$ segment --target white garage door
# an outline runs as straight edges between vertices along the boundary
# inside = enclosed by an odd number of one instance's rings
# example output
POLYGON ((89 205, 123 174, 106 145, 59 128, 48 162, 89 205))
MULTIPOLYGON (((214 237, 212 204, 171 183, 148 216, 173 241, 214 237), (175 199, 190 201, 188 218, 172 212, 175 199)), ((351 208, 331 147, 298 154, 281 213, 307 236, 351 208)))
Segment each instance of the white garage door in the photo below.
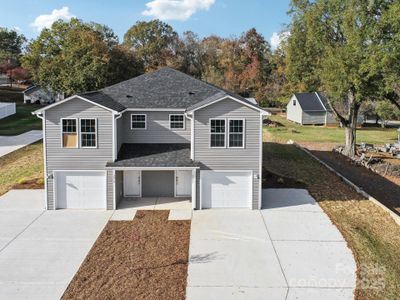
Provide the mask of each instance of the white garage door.
POLYGON ((55 172, 56 196, 56 202, 57 208, 95 209, 106 209, 106 179, 105 172, 99 171, 70 171, 66 172, 55 172))
POLYGON ((200 171, 201 181, 201 188, 202 208, 251 208, 252 188, 252 171, 200 171))

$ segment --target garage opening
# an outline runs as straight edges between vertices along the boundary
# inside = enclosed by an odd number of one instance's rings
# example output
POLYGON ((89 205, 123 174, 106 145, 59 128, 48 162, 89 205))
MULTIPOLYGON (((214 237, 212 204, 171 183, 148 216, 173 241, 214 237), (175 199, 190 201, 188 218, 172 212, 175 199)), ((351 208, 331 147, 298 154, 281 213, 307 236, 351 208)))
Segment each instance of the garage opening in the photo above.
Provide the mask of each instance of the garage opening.
POLYGON ((65 208, 82 209, 106 209, 106 175, 104 171, 55 171, 55 184, 56 208, 61 209, 65 208))
POLYGON ((201 198, 202 208, 251 208, 252 198, 252 171, 200 171, 201 181, 201 198))

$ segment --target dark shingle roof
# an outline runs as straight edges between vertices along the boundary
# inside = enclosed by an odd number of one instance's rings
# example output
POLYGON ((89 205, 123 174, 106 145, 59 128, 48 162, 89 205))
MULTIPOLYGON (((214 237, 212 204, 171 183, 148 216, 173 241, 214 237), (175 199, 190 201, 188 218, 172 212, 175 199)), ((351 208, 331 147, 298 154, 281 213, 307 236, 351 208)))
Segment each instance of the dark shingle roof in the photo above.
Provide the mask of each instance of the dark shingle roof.
POLYGON ((116 161, 107 163, 107 167, 197 167, 197 163, 190 159, 190 144, 123 144, 118 154, 118 157, 116 161))
POLYGON ((125 109, 125 107, 119 103, 115 101, 110 97, 102 92, 96 91, 92 92, 88 92, 80 94, 78 95, 87 99, 118 112, 119 112, 125 109))
POLYGON ((144 74, 139 76, 105 88, 100 90, 127 108, 186 108, 191 106, 212 96, 221 92, 218 88, 171 68, 166 67, 154 72, 144 74))
POLYGON ((244 98, 231 92, 192 77, 184 73, 168 67, 164 67, 156 71, 144 74, 139 76, 119 83, 102 89, 98 91, 79 94, 82 96, 109 108, 118 111, 128 108, 166 108, 193 109, 226 96, 230 96, 243 101, 249 105, 259 109, 260 107, 251 103, 244 98))
POLYGON ((323 106, 316 93, 295 93, 295 95, 303 111, 326 111, 325 107, 323 106))

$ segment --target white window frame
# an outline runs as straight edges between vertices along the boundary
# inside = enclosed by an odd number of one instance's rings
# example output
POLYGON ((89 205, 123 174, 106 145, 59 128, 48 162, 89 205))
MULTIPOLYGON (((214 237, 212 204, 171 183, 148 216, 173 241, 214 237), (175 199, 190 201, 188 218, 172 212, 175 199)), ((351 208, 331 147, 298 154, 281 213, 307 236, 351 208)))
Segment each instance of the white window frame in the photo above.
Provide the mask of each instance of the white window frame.
POLYGON ((183 114, 169 114, 169 129, 175 131, 182 131, 186 129, 185 122, 186 124, 185 115, 183 114), (183 119, 182 124, 183 122, 183 127, 181 128, 172 128, 171 125, 171 117, 173 116, 182 116, 183 119))
POLYGON ((209 121, 209 148, 216 149, 223 149, 227 148, 227 119, 225 118, 210 118, 209 121), (213 121, 214 120, 224 120, 225 122, 225 132, 223 133, 224 135, 224 146, 212 146, 211 143, 211 138, 212 134, 222 134, 220 133, 212 133, 211 130, 211 121, 213 121))
MULTIPOLYGON (((243 118, 228 118, 226 126, 227 126, 228 137, 227 138, 228 142, 227 144, 227 148, 240 149, 244 149, 245 147, 245 119, 243 118), (242 125, 243 130, 242 135, 242 146, 240 147, 234 146, 230 146, 230 125, 230 121, 242 121, 243 123, 243 127, 242 125)), ((234 132, 233 134, 235 134, 234 132)))
POLYGON ((90 149, 98 148, 98 136, 97 131, 98 133, 97 126, 97 118, 80 118, 79 121, 79 140, 80 148, 86 149, 87 148, 92 148, 90 149), (92 133, 86 132, 82 132, 81 129, 81 120, 94 120, 95 122, 95 133, 94 131, 96 144, 95 146, 83 146, 82 143, 82 134, 94 134, 92 133))
POLYGON ((130 121, 130 126, 131 130, 146 130, 147 128, 147 114, 143 114, 141 113, 139 114, 131 114, 130 121), (144 120, 145 126, 144 128, 133 128, 132 123, 133 122, 132 119, 133 116, 144 116, 145 118, 145 122, 144 120))
POLYGON ((79 146, 79 119, 77 118, 60 118, 60 123, 61 141, 61 148, 66 149, 77 149, 79 146), (74 147, 64 147, 63 136, 64 133, 63 128, 63 120, 75 120, 76 122, 76 129, 77 139, 76 146, 74 147))

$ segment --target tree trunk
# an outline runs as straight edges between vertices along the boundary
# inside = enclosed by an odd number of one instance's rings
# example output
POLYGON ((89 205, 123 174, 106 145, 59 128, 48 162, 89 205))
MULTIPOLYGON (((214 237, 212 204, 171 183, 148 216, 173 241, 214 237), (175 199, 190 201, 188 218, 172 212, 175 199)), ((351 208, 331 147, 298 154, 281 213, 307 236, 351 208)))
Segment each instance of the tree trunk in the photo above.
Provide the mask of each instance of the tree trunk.
POLYGON ((350 157, 354 157, 356 152, 356 137, 357 121, 360 104, 356 102, 356 100, 353 93, 349 92, 348 96, 349 104, 349 109, 347 119, 347 121, 345 125, 345 145, 344 154, 350 157))

